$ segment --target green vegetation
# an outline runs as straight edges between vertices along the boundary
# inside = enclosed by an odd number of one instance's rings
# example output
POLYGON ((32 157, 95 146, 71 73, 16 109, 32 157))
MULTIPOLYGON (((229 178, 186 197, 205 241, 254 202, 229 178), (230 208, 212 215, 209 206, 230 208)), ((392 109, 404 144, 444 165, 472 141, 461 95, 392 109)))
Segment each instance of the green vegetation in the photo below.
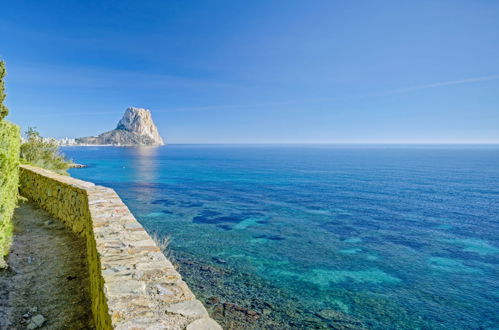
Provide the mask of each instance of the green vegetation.
POLYGON ((20 131, 19 127, 3 120, 0 123, 0 268, 3 263, 3 257, 8 254, 12 235, 12 216, 17 203, 18 191, 19 169, 18 170, 19 160, 20 136, 20 131))
POLYGON ((67 175, 66 171, 70 166, 71 162, 66 159, 64 155, 60 153, 58 144, 56 140, 41 137, 38 131, 34 128, 29 127, 26 133, 26 141, 22 143, 20 152, 21 162, 54 171, 61 174, 67 175))
POLYGON ((4 120, 4 117, 8 114, 8 110, 3 104, 5 97, 4 89, 5 63, 0 61, 0 268, 5 266, 4 258, 8 253, 12 237, 12 216, 17 203, 18 191, 19 171, 20 133, 19 127, 4 120))
POLYGON ((0 121, 3 120, 8 113, 9 112, 7 107, 3 104, 3 102, 6 97, 4 83, 4 78, 6 74, 5 62, 4 61, 0 61, 0 121))

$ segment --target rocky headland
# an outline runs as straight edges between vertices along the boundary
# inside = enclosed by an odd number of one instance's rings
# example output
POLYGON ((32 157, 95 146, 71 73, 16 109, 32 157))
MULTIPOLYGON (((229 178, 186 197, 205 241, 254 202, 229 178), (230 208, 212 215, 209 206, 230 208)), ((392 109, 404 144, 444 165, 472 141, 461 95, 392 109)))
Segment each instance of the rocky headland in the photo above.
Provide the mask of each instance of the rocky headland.
POLYGON ((159 134, 158 130, 152 119, 151 111, 141 108, 129 107, 131 108, 127 108, 122 118, 118 123, 115 129, 96 136, 77 138, 75 141, 77 145, 108 145, 131 146, 160 146, 165 144, 163 139, 159 134))

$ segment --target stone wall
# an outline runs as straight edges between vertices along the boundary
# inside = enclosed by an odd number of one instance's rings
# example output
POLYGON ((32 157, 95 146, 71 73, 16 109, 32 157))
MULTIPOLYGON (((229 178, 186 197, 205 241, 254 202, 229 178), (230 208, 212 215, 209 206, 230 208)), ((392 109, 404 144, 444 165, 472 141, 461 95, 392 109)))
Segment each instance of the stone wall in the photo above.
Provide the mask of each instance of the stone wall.
POLYGON ((59 219, 74 232, 85 237, 87 241, 87 259, 90 276, 93 318, 97 329, 222 329, 219 325, 209 317, 205 308, 195 297, 174 267, 112 189, 57 174, 50 171, 23 164, 20 169, 20 193, 59 219))

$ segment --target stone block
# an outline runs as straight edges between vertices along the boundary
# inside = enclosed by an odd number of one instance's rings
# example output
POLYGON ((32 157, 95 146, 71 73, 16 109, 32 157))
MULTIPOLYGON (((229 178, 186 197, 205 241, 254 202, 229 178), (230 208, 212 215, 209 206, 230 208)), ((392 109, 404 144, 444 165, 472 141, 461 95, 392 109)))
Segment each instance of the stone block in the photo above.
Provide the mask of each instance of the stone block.
POLYGON ((166 307, 166 311, 170 313, 179 314, 183 315, 183 316, 195 318, 196 317, 208 317, 208 314, 202 303, 197 300, 193 300, 191 301, 185 301, 170 305, 166 307))
POLYGON ((189 324, 186 328, 186 330, 222 330, 222 327, 216 322, 213 319, 209 318, 203 318, 196 320, 189 324))

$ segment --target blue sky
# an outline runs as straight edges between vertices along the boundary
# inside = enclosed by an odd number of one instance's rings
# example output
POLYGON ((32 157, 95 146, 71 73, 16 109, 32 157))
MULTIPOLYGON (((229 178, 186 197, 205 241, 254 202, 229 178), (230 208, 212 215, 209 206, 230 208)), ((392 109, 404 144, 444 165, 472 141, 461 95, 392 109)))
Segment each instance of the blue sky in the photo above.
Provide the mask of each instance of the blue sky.
POLYGON ((127 106, 149 107, 164 139, 171 143, 236 143, 393 142, 404 143, 499 142, 499 2, 495 0, 341 1, 274 1, 11 1, 3 3, 0 13, 0 55, 8 64, 7 102, 11 112, 8 118, 24 127, 36 126, 44 136, 71 137, 94 135, 114 128, 127 106))

